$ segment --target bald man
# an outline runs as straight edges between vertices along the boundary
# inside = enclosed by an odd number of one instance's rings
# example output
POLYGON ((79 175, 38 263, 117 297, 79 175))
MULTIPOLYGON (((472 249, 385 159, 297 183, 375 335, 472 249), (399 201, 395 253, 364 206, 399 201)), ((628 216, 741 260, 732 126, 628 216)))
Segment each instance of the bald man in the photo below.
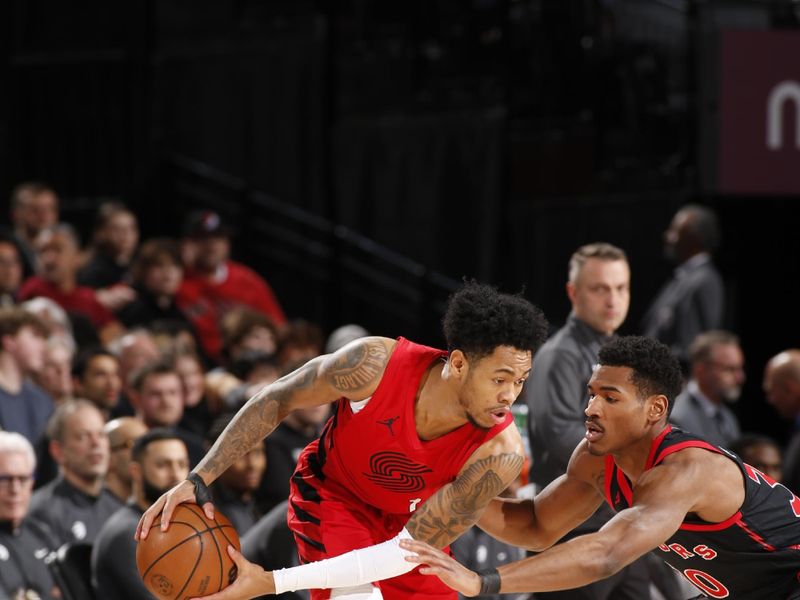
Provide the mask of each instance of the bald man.
POLYGON ((131 449, 136 439, 148 431, 148 427, 138 418, 126 416, 109 421, 103 428, 109 438, 110 453, 109 468, 105 478, 105 488, 122 502, 126 502, 132 493, 132 482, 129 467, 131 459, 131 449))
POLYGON ((782 483, 792 491, 800 490, 800 349, 788 349, 772 357, 766 364, 763 382, 763 388, 768 402, 786 419, 794 422, 794 432, 785 449, 784 454, 783 477, 782 483))

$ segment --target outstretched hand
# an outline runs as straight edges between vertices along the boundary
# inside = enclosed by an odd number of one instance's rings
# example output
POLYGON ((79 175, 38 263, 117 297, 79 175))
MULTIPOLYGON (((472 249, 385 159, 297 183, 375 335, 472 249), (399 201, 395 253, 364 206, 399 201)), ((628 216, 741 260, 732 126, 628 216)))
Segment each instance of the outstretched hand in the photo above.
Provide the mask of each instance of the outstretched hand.
POLYGON ((462 565, 445 553, 424 542, 413 540, 400 540, 400 547, 416 554, 405 557, 406 561, 423 565, 419 570, 420 574, 435 575, 448 586, 466 596, 477 596, 480 591, 480 576, 462 565))
MULTIPOLYGON (((161 513, 160 527, 162 531, 166 531, 172 518, 176 506, 185 502, 196 502, 194 483, 185 479, 163 495, 144 512, 137 526, 135 537, 136 541, 146 539, 156 517, 161 513)), ((208 520, 214 520, 214 505, 210 502, 206 502, 201 506, 208 520)))
POLYGON ((194 598, 190 600, 244 600, 267 594, 275 594, 274 580, 271 573, 246 560, 243 555, 232 546, 228 545, 227 550, 230 557, 236 565, 238 571, 236 580, 222 591, 201 598, 194 598))

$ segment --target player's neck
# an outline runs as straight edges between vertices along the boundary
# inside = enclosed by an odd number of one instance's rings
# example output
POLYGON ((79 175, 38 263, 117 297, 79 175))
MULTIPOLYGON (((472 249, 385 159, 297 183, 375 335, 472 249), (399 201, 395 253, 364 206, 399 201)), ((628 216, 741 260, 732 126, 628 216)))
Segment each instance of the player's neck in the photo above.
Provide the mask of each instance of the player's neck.
POLYGON ((457 391, 452 380, 447 377, 445 371, 448 364, 436 361, 428 370, 422 379, 415 403, 415 420, 417 432, 420 439, 427 440, 438 438, 461 426, 466 422, 463 416, 463 410, 460 405, 457 391))
POLYGON ((666 424, 661 422, 653 426, 644 437, 617 453, 614 453, 614 460, 617 465, 634 484, 645 470, 648 460, 650 456, 654 441, 663 431, 666 424))

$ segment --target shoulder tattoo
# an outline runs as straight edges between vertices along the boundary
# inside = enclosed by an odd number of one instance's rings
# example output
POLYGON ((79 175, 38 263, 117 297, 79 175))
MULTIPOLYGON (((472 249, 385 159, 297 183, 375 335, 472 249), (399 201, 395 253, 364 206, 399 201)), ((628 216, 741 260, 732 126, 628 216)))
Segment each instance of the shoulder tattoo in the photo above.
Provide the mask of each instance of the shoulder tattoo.
POLYGON ((327 374, 328 380, 333 387, 344 394, 373 384, 381 377, 388 359, 389 354, 385 345, 379 341, 371 341, 356 345, 345 354, 337 359, 334 365, 327 374))

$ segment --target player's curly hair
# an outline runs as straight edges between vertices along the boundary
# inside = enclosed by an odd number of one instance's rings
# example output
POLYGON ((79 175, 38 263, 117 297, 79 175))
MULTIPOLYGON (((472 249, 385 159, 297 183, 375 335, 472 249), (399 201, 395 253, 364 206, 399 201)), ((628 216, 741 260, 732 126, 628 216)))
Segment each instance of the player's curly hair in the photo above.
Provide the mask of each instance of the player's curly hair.
POLYGON ((668 415, 671 413, 676 396, 681 392, 683 381, 680 363, 665 344, 653 339, 639 336, 623 336, 614 338, 602 346, 598 355, 600 366, 627 367, 632 369, 631 381, 636 387, 641 399, 660 393, 668 399, 668 415))
POLYGON ((459 349, 470 359, 477 360, 492 353, 497 346, 510 346, 520 350, 530 350, 533 354, 546 339, 548 328, 546 319, 542 311, 520 295, 511 295, 498 292, 496 288, 469 280, 449 298, 447 309, 443 319, 443 329, 449 352, 459 349))

